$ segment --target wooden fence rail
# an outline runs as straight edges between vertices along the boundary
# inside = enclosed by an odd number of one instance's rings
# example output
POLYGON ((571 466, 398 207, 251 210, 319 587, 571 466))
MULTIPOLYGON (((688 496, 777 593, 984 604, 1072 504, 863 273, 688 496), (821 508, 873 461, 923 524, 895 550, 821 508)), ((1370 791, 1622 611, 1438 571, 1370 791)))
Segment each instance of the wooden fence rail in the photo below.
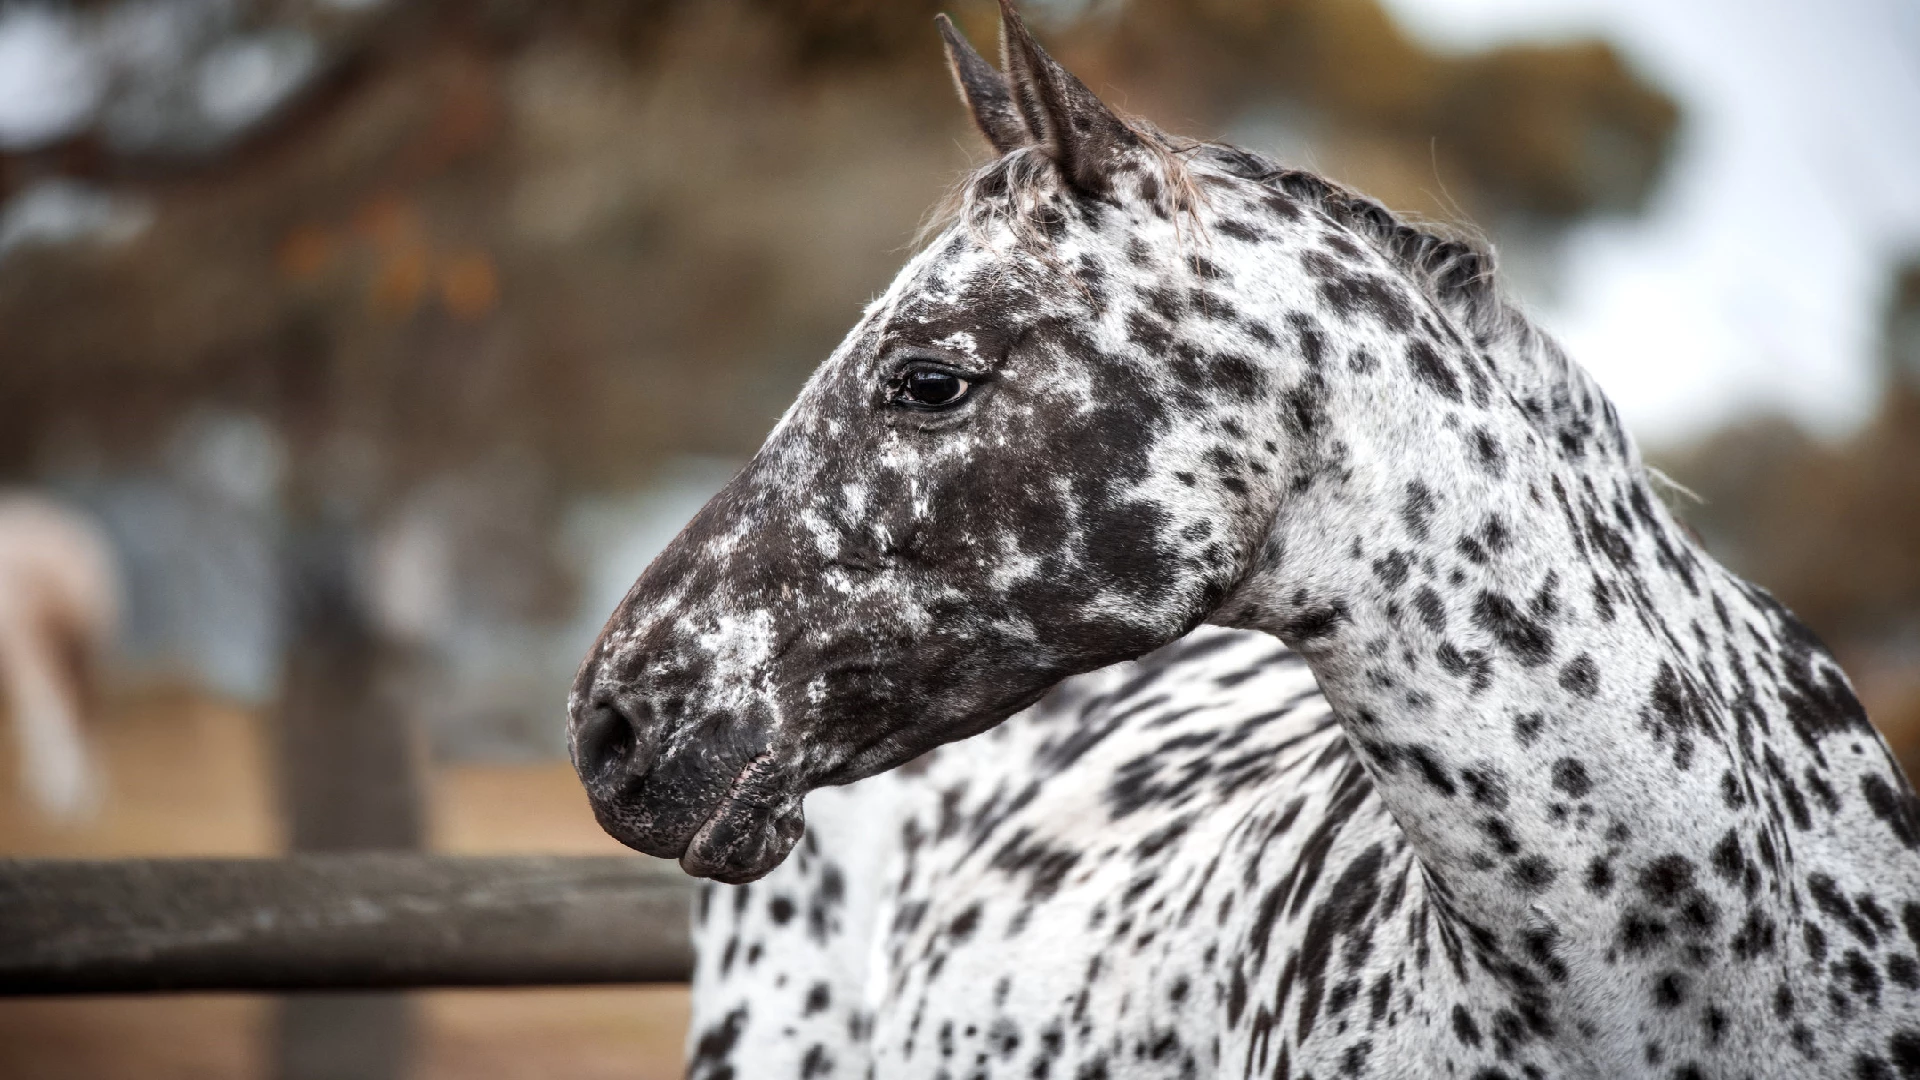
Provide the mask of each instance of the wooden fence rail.
POLYGON ((370 852, 263 859, 0 860, 0 995, 196 991, 289 991, 464 986, 517 986, 686 981, 693 965, 687 925, 694 886, 676 866, 635 857, 459 857, 370 852))

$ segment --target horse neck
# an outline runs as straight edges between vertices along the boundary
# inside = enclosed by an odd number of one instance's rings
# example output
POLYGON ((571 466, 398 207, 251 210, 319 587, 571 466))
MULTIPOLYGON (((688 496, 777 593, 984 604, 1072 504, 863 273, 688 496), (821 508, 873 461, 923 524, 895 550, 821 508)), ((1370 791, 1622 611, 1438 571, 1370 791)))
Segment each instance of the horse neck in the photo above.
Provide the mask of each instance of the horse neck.
POLYGON ((1265 563, 1228 599, 1216 621, 1271 631, 1307 657, 1354 747, 1423 863, 1445 909, 1484 927, 1613 923, 1619 901, 1599 885, 1637 860, 1675 853, 1704 868, 1724 836, 1775 855, 1790 848, 1761 801, 1774 798, 1769 762, 1795 775, 1824 765, 1815 740, 1793 739, 1788 707, 1798 687, 1817 686, 1830 725, 1872 741, 1840 674, 1788 613, 1701 553, 1650 490, 1644 468, 1603 394, 1542 335, 1516 323, 1504 334, 1433 344, 1459 372, 1489 375, 1482 393, 1437 409, 1432 392, 1407 379, 1345 389, 1347 409, 1335 411, 1344 469, 1283 499, 1267 538, 1265 563))

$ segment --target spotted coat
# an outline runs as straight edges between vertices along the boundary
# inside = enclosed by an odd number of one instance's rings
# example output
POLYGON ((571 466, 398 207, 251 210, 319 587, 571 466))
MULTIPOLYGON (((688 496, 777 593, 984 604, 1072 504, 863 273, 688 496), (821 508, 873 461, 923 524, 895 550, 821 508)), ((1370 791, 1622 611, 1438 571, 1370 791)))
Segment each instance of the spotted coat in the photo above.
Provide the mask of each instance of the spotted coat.
POLYGON ((638 581, 583 665, 571 702, 574 757, 601 823, 623 841, 745 890, 707 894, 691 1068, 695 1076, 1060 1077, 1920 1077, 1920 824, 1914 798, 1830 656, 1789 612, 1704 554, 1660 502, 1612 407, 1585 374, 1498 296, 1486 257, 1315 177, 1229 147, 1185 142, 1117 118, 1037 46, 1007 8, 1005 79, 950 35, 955 74, 999 158, 967 182, 956 214, 828 359, 758 454, 638 581))

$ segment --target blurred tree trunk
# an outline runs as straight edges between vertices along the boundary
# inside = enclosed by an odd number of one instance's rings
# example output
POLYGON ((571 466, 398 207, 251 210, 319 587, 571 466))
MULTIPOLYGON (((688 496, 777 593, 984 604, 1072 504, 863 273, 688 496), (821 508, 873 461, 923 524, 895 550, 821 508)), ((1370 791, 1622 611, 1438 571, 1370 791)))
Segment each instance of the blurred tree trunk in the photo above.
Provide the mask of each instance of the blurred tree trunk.
MULTIPOLYGON (((291 532, 286 555, 290 623, 279 720, 281 790, 291 849, 316 852, 376 849, 419 849, 425 839, 419 742, 394 687, 404 658, 385 643, 371 619, 353 563, 355 531, 349 524, 308 514, 291 532)), ((401 1080, 408 1072, 413 1027, 410 999, 399 993, 289 995, 281 1005, 275 1036, 275 1071, 280 1080, 401 1080)))

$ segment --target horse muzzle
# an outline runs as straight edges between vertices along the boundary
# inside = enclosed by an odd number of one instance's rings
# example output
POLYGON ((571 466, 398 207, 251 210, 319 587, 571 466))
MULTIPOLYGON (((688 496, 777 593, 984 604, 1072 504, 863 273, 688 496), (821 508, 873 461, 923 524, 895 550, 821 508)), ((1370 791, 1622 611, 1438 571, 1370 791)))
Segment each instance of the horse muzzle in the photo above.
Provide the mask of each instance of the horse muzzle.
POLYGON ((766 874, 784 859, 805 829, 800 794, 787 790, 763 726, 724 716, 709 716, 671 738, 644 699, 602 692, 572 703, 569 730, 572 761, 600 826, 616 840, 647 855, 678 860, 688 874, 731 883, 751 881, 766 874))

